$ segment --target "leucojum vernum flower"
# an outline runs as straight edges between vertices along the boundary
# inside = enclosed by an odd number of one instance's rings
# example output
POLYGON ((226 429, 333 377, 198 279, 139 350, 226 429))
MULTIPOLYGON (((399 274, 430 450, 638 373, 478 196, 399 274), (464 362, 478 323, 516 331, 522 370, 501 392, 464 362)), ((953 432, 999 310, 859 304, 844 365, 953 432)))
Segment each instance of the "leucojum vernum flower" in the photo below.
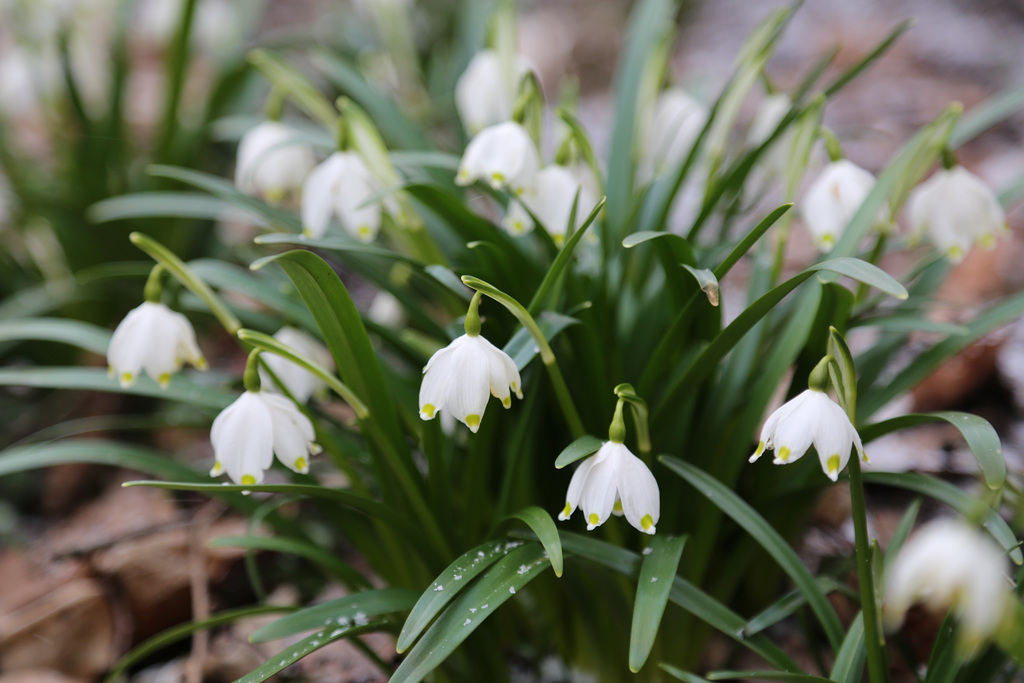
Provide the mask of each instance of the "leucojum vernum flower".
POLYGON ((480 323, 478 308, 481 296, 478 292, 473 296, 465 319, 464 334, 433 354, 424 369, 419 395, 419 413, 423 420, 433 419, 438 412, 445 411, 464 424, 474 433, 478 431, 490 396, 497 397, 505 408, 511 407, 511 394, 515 393, 518 398, 522 398, 520 373, 513 359, 480 335, 480 323))
POLYGON ((235 183, 242 192, 261 196, 271 203, 277 203, 300 190, 308 174, 315 164, 315 158, 312 147, 298 139, 297 131, 278 121, 264 121, 245 133, 238 146, 235 177, 235 183))
POLYGON ((117 378, 122 387, 129 387, 135 382, 143 370, 162 387, 167 387, 173 374, 186 362, 203 371, 208 366, 197 344, 195 333, 189 321, 183 314, 173 311, 161 302, 148 300, 128 313, 117 327, 110 341, 107 355, 109 374, 117 378))

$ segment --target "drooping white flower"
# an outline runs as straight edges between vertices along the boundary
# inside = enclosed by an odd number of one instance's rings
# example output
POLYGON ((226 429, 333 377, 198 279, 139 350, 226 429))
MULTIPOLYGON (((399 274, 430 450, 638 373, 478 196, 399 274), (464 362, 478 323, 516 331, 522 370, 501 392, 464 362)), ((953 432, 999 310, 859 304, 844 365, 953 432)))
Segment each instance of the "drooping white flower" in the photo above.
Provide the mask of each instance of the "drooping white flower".
POLYGON ((513 359, 480 335, 464 334, 433 354, 425 367, 419 395, 420 417, 425 420, 433 419, 438 411, 445 411, 466 425, 474 433, 478 431, 490 394, 499 399, 505 408, 511 407, 511 392, 522 398, 520 374, 513 359))
POLYGON ((308 456, 317 454, 321 450, 314 440, 315 436, 312 423, 291 401, 279 395, 263 391, 246 391, 218 415, 212 426, 210 436, 215 456, 215 463, 209 474, 216 477, 225 471, 233 482, 244 485, 255 485, 263 481, 265 471, 271 466, 274 454, 282 464, 299 473, 308 473, 308 456))
POLYGON ((185 316, 170 309, 164 304, 147 301, 128 313, 113 333, 107 352, 109 374, 117 377, 122 387, 131 386, 143 370, 162 387, 167 387, 173 374, 186 362, 201 370, 206 369, 207 364, 196 342, 194 330, 185 316))
POLYGON ((376 294, 371 302, 366 314, 368 319, 384 327, 397 328, 404 326, 406 319, 406 313, 402 304, 396 297, 386 290, 381 290, 376 294))
POLYGON ((1008 232, 1005 213, 991 189, 975 175, 958 165, 950 169, 939 170, 910 194, 907 204, 907 211, 911 226, 911 235, 915 238, 926 237, 952 261, 960 261, 975 243, 991 249, 997 236, 1008 232))
POLYGON ((315 158, 312 148, 307 144, 296 139, 297 132, 278 121, 264 121, 245 133, 240 141, 236 163, 235 182, 240 191, 249 194, 260 195, 272 202, 282 201, 287 194, 296 192, 301 188, 306 177, 315 164, 315 158))
POLYGON ((579 198, 573 230, 578 229, 597 202, 596 192, 592 189, 594 182, 587 182, 584 174, 593 175, 582 165, 572 168, 559 165, 549 165, 538 172, 536 185, 511 202, 502 224, 512 235, 519 235, 528 232, 534 228, 533 221, 526 209, 527 208, 541 221, 558 245, 564 241, 573 204, 578 190, 579 198))
POLYGON ((647 466, 622 443, 607 440, 595 454, 584 461, 573 474, 567 493, 565 507, 559 515, 559 520, 567 520, 578 506, 583 509, 589 531, 606 522, 611 514, 625 515, 628 522, 637 529, 648 534, 654 534, 660 517, 660 493, 656 479, 647 466))
POLYGON ((464 186, 482 179, 496 189, 509 188, 515 195, 520 195, 535 186, 540 166, 539 154, 535 144, 524 127, 517 123, 508 121, 484 129, 468 144, 459 166, 455 183, 464 186))
POLYGON ((517 55, 516 62, 506 73, 497 51, 488 49, 477 53, 457 81, 455 92, 455 103, 461 120, 471 136, 490 126, 508 121, 512 118, 516 94, 516 88, 522 76, 530 70, 529 64, 521 55, 517 55))
POLYGON ((907 611, 914 603, 920 602, 931 612, 941 614, 952 608, 959 619, 959 643, 967 653, 991 636, 999 627, 1009 604, 1010 592, 1006 574, 1006 558, 1001 548, 985 534, 961 521, 948 519, 929 522, 909 539, 893 563, 886 585, 883 615, 888 628, 895 629, 902 622, 907 611))
POLYGON ((807 389, 772 413, 762 429, 759 445, 748 461, 753 463, 767 450, 775 450, 774 464, 788 464, 801 458, 812 444, 817 450, 823 471, 831 480, 836 481, 840 472, 846 465, 850 457, 851 447, 855 447, 860 457, 865 458, 860 436, 842 408, 822 391, 807 389))
POLYGON ((845 159, 840 159, 829 164, 808 188, 801 209, 805 224, 815 246, 822 252, 830 251, 875 184, 875 178, 871 173, 845 159))
POLYGON ((640 131, 644 142, 639 168, 641 178, 646 180, 683 163, 707 121, 708 109, 682 88, 674 87, 660 93, 653 104, 644 130, 640 131))
MULTIPOLYGON (((305 369, 276 354, 263 353, 260 360, 265 363, 299 403, 306 403, 313 394, 324 385, 323 381, 305 369)), ((315 362, 319 365, 328 369, 333 368, 333 360, 327 348, 319 341, 303 331, 287 326, 274 333, 274 338, 315 362)), ((279 388, 269 373, 261 365, 259 374, 264 390, 278 392, 279 388)))
POLYGON ((341 225, 350 235, 364 242, 373 241, 380 228, 382 212, 380 201, 366 202, 379 191, 375 178, 358 153, 354 151, 334 153, 309 173, 303 187, 302 212, 304 230, 312 237, 320 237, 325 233, 332 216, 336 217, 341 225))

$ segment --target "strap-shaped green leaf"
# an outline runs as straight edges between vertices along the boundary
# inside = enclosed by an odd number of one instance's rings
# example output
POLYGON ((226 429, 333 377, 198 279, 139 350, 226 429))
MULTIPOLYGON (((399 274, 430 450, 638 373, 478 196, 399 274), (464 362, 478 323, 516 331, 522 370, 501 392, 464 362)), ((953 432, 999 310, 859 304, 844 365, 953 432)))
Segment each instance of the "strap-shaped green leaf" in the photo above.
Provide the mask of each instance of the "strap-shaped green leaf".
POLYGON ((707 681, 738 680, 753 680, 776 681, 782 683, 832 683, 831 679, 809 674, 766 670, 753 670, 749 671, 715 671, 707 674, 707 681))
POLYGON ((59 318, 29 318, 3 321, 0 325, 0 342, 19 341, 54 341, 70 344, 105 356, 112 333, 104 328, 85 322, 59 318))
POLYGON ((525 523, 535 534, 546 552, 556 576, 561 578, 563 569, 563 555, 558 530, 549 513, 542 508, 535 506, 531 506, 510 515, 510 519, 518 519, 525 523))
POLYGON ((687 536, 675 537, 656 535, 649 546, 650 552, 643 557, 637 588, 631 627, 629 658, 629 667, 632 672, 638 672, 646 663, 654 644, 665 608, 668 601, 673 579, 676 575, 687 536))
POLYGON ((350 588, 363 589, 371 587, 369 581, 357 570, 348 563, 343 561, 327 550, 308 542, 284 537, 250 536, 220 537, 211 540, 206 544, 212 548, 229 547, 274 552, 293 555, 307 559, 323 568, 331 577, 341 580, 350 588))
POLYGON ((659 663, 659 668, 675 678, 686 683, 707 683, 707 679, 701 677, 682 670, 664 662, 659 663))
POLYGON ((584 435, 571 443, 560 453, 555 462, 555 468, 560 469, 574 462, 590 455, 598 450, 603 445, 604 441, 591 435, 584 435))
POLYGON ((270 641, 317 629, 331 631, 337 628, 346 628, 352 625, 365 625, 365 621, 387 614, 406 611, 411 608, 418 594, 416 590, 399 588, 386 588, 356 593, 322 603, 306 607, 262 627, 253 633, 251 637, 252 642, 259 643, 270 641))
POLYGON ((143 218, 178 218, 201 219, 216 221, 235 218, 252 222, 262 227, 271 227, 264 216, 256 211, 244 208, 220 198, 197 192, 138 192, 105 199, 90 206, 86 213, 86 219, 93 223, 102 223, 143 218))
MULTIPOLYGON (((522 370, 538 355, 539 349, 526 327, 520 327, 502 349, 513 359, 518 369, 522 370)), ((580 323, 577 319, 549 311, 542 311, 536 318, 537 327, 548 342, 554 339, 558 334, 571 325, 580 323)))
POLYGON ((474 631, 502 604, 533 579, 551 565, 539 543, 527 543, 514 549, 492 566, 468 588, 462 591, 459 595, 428 629, 408 654, 391 680, 406 683, 417 683, 437 667, 474 631))
POLYGON ((662 456, 658 459, 671 470, 686 480, 749 533, 777 562, 805 595, 809 605, 822 624, 826 634, 835 649, 840 648, 844 632, 837 614, 813 576, 790 546, 772 526, 747 503, 723 484, 695 466, 673 457, 662 456))

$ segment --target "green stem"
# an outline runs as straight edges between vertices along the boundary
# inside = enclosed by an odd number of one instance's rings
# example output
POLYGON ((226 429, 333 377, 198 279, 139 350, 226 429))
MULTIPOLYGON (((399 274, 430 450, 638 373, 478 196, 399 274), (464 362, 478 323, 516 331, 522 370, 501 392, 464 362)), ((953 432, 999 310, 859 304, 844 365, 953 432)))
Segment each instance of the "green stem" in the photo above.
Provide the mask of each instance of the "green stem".
POLYGON ((165 270, 163 266, 158 263, 152 269, 147 279, 144 289, 144 300, 151 303, 160 303, 162 296, 162 286, 160 281, 165 270))
POLYGON ((178 110, 180 105, 188 63, 190 39, 197 0, 186 0, 181 6, 178 25, 171 48, 171 53, 167 61, 166 78, 167 83, 165 105, 161 124, 157 158, 166 161, 175 137, 179 121, 178 110))
POLYGON ((860 588, 861 606, 863 612, 869 676, 870 683, 887 683, 889 679, 885 662, 884 637, 879 627, 879 616, 876 608, 875 591, 870 558, 870 546, 868 538, 864 492, 859 458, 855 454, 850 460, 848 468, 851 494, 851 512, 854 524, 858 580, 860 588))
POLYGON ((205 282, 198 277, 191 269, 172 252, 154 239, 142 233, 134 232, 129 235, 130 241, 146 253, 173 275, 187 288, 202 300, 227 331, 233 336, 241 327, 240 321, 214 293, 205 282))
POLYGON ((262 383, 259 374, 259 367, 260 363, 259 358, 261 350, 257 348, 251 351, 248 356, 243 376, 243 382, 246 392, 257 393, 262 389, 262 383))

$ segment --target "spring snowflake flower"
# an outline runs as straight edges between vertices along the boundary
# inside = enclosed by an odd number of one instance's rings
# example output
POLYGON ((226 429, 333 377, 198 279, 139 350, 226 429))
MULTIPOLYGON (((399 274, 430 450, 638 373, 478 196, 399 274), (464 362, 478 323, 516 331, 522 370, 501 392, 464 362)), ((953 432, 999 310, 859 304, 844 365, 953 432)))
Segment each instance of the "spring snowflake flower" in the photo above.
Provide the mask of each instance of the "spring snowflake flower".
POLYGON ((303 186, 302 207, 302 218, 305 232, 312 237, 320 237, 325 233, 332 216, 336 217, 342 226, 349 234, 363 242, 373 241, 380 228, 382 212, 380 202, 366 202, 379 191, 375 178, 358 153, 349 151, 345 152, 335 152, 309 174, 303 186))
POLYGON ((530 69, 529 63, 521 56, 517 55, 516 62, 506 75, 499 54, 493 50, 483 50, 475 55, 456 83, 455 102, 460 118, 471 136, 488 127, 510 120, 512 116, 517 86, 520 80, 530 69))
POLYGON ((965 653, 973 650, 1000 627, 1010 601, 1009 585, 1006 579, 1006 560, 1003 551, 986 535, 961 521, 946 519, 931 522, 923 527, 909 540, 895 559, 886 586, 883 616, 889 629, 896 629, 912 604, 920 602, 930 611, 941 614, 952 608, 960 620, 959 642, 965 653))
POLYGON ((805 224, 815 246, 822 252, 830 251, 875 184, 875 179, 872 174, 847 160, 841 159, 829 164, 809 187, 804 199, 802 213, 805 224))
POLYGON ((471 184, 477 180, 484 180, 495 189, 509 188, 514 194, 519 195, 534 187, 540 167, 540 160, 536 146, 525 128, 517 123, 509 121, 489 127, 481 131, 468 145, 460 163, 455 182, 463 186, 471 184))
POLYGON ((579 198, 573 231, 579 228, 597 201, 596 192, 593 188, 594 183, 586 178, 593 175, 582 164, 574 168, 558 165, 549 165, 538 172, 536 186, 526 191, 516 200, 512 201, 502 224, 512 235, 519 235, 528 232, 534 228, 533 221, 526 209, 533 213, 542 223, 557 244, 561 244, 565 239, 573 203, 579 190, 579 198))
MULTIPOLYGON (((299 403, 306 403, 315 392, 325 385, 323 381, 303 368, 278 355, 267 353, 261 355, 261 361, 268 366, 299 403)), ((322 366, 329 369, 333 367, 333 359, 324 345, 318 340, 298 329, 286 326, 274 334, 274 338, 322 366)), ((262 365, 259 370, 259 376, 263 387, 269 391, 278 391, 277 384, 262 365)))
POLYGON ((583 509, 589 531, 606 522, 611 514, 624 515, 631 525, 642 532, 654 535, 660 516, 660 493, 656 479, 647 466, 622 443, 607 440, 595 454, 583 462, 573 474, 567 493, 565 507, 559 515, 559 520, 567 520, 579 505, 583 509))
MULTIPOLYGON (((747 145, 751 148, 758 147, 768 139, 792 107, 792 101, 785 93, 777 93, 768 96, 763 100, 756 111, 747 133, 747 145)), ((784 176, 788 165, 792 142, 792 128, 789 129, 775 140, 762 156, 760 161, 754 168, 751 175, 751 182, 756 185, 764 184, 774 178, 784 176)))
POLYGON ((775 449, 774 464, 788 464, 801 458, 812 444, 817 450, 823 471, 832 481, 836 481, 840 472, 846 465, 850 457, 851 447, 855 447, 860 457, 866 460, 860 437, 842 408, 822 391, 808 389, 776 410, 767 420, 762 430, 759 445, 748 461, 753 463, 767 450, 775 449))
POLYGON ((210 473, 212 477, 225 472, 236 484, 255 485, 263 481, 265 471, 271 466, 274 454, 281 463, 299 473, 308 473, 308 456, 318 454, 321 449, 314 441, 314 430, 311 422, 291 401, 281 396, 264 391, 247 391, 221 412, 213 422, 210 435, 216 461, 210 473))
POLYGON ((952 168, 940 170, 911 193, 907 203, 907 209, 913 239, 925 236, 952 261, 960 261, 976 242, 989 249, 994 245, 995 237, 1008 232, 1005 213, 996 196, 984 182, 958 164, 952 168))
POLYGON ((198 347, 194 331, 186 316, 169 309, 165 304, 147 301, 128 313, 113 333, 107 352, 109 375, 117 377, 122 387, 131 386, 143 370, 163 387, 167 387, 173 373, 179 371, 185 361, 204 371, 208 365, 198 347))
POLYGON ((660 93, 651 108, 649 119, 649 128, 640 132, 645 138, 640 166, 641 177, 650 178, 683 162, 686 158, 707 121, 708 113, 707 107, 695 99, 682 88, 674 87, 660 93))
POLYGON ((511 392, 522 398, 520 374, 513 359, 481 336, 467 333, 459 337, 446 347, 434 353, 425 367, 419 395, 420 417, 425 420, 433 419, 438 411, 445 411, 466 425, 474 433, 478 431, 490 394, 499 399, 505 409, 511 406, 511 392))
POLYGON ((260 195, 272 202, 278 202, 301 188, 306 177, 315 164, 314 152, 310 146, 296 140, 296 131, 277 121, 264 121, 245 133, 239 144, 236 166, 235 182, 240 191, 253 195, 260 195))

